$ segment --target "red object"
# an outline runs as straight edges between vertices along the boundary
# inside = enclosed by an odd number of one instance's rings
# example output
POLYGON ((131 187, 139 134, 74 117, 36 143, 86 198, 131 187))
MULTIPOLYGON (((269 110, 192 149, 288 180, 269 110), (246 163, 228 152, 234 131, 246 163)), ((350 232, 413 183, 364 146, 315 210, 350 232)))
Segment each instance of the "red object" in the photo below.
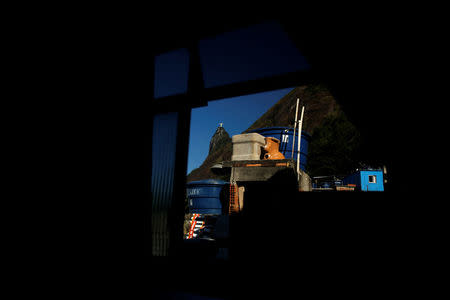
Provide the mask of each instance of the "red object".
POLYGON ((193 238, 194 230, 197 222, 196 219, 199 215, 200 214, 194 214, 191 221, 192 223, 191 222, 191 227, 189 232, 188 239, 189 239, 193 238))
POLYGON ((240 211, 239 202, 238 188, 237 184, 230 184, 229 203, 229 212, 230 214, 237 213, 240 211))

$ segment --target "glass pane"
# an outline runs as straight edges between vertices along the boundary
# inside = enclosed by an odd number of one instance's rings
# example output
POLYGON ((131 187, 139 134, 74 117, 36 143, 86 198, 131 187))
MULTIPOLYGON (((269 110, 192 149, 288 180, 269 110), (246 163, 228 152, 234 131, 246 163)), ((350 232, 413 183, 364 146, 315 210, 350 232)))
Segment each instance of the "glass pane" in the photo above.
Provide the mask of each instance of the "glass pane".
POLYGON ((187 91, 188 81, 189 57, 188 49, 181 49, 162 54, 155 57, 155 88, 154 97, 157 98, 185 93, 187 91))
POLYGON ((178 113, 173 113, 156 115, 153 120, 152 161, 152 177, 151 181, 152 203, 152 255, 157 256, 165 256, 168 252, 170 231, 168 221, 168 215, 173 199, 173 185, 175 165, 176 142, 177 132, 177 123, 178 113))
POLYGON ((259 118, 274 105, 284 96, 290 92, 293 88, 289 88, 279 90, 236 97, 208 102, 208 106, 196 108, 191 111, 191 120, 188 163, 188 173, 201 166, 205 159, 212 150, 211 139, 219 126, 223 128, 230 137, 242 133, 246 130, 259 118))
POLYGON ((203 40, 199 42, 199 51, 202 67, 205 85, 206 88, 282 74, 297 71, 309 69, 309 65, 306 60, 292 42, 279 24, 275 22, 270 22, 257 25, 220 35, 214 38, 203 40))

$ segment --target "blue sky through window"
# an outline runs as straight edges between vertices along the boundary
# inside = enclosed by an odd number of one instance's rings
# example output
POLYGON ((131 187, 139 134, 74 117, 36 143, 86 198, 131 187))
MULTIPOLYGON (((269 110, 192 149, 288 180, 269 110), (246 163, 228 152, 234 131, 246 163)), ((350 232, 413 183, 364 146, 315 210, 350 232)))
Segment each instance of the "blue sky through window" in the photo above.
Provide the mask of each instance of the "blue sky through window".
POLYGON ((208 102, 208 106, 193 109, 191 115, 191 121, 189 147, 188 162, 188 173, 201 165, 208 154, 210 140, 220 123, 223 123, 223 127, 231 137, 242 132, 248 128, 271 107, 295 87, 244 96, 235 97, 222 100, 208 102))

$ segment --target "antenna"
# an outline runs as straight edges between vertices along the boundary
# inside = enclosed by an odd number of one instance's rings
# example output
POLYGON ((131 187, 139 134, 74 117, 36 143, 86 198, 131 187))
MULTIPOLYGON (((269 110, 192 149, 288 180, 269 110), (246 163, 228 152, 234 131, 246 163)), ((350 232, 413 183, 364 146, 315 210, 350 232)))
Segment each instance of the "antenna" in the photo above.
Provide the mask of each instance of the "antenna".
POLYGON ((300 163, 300 151, 302 131, 303 118, 304 114, 304 106, 302 106, 301 116, 299 121, 298 134, 298 144, 297 161, 297 173, 299 177, 300 163))
POLYGON ((295 135, 297 123, 298 111, 299 102, 299 98, 297 98, 296 112, 295 117, 294 127, 293 138, 292 146, 292 150, 291 154, 292 152, 291 158, 294 159, 294 151, 295 147, 294 149, 295 141, 295 135))

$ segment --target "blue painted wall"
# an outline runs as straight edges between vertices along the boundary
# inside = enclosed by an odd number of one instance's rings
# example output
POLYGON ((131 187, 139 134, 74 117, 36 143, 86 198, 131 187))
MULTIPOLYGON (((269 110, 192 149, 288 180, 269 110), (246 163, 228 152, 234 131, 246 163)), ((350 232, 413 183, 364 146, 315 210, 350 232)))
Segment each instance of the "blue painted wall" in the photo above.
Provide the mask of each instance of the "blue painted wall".
POLYGON ((361 180, 360 187, 362 191, 384 191, 383 176, 383 175, 382 171, 378 171, 370 170, 368 171, 360 171, 360 176, 361 180), (369 176, 376 176, 376 182, 374 183, 370 183, 369 180, 369 176))
POLYGON ((350 184, 356 184, 356 190, 361 191, 384 191, 384 183, 383 172, 380 170, 362 170, 354 173, 344 178, 343 182, 345 185, 350 184), (369 182, 369 176, 376 176, 376 182, 374 183, 369 182))

